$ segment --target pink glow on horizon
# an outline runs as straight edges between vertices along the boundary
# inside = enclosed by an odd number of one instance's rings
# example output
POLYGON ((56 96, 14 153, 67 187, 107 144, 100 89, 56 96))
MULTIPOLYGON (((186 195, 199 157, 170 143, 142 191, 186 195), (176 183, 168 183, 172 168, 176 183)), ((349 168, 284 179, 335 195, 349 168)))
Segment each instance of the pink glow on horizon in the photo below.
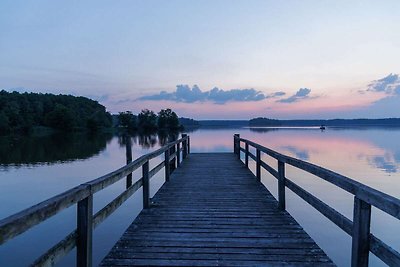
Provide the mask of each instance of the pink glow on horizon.
POLYGON ((179 116, 197 119, 248 119, 260 116, 281 119, 304 118, 321 118, 326 114, 330 118, 332 114, 355 110, 360 108, 367 107, 372 103, 382 98, 382 94, 373 94, 369 93, 361 94, 357 92, 351 92, 346 94, 339 94, 327 96, 323 95, 300 100, 292 103, 285 103, 277 102, 277 99, 268 99, 260 101, 246 102, 230 102, 223 104, 217 104, 210 102, 201 102, 187 103, 168 101, 137 101, 132 97, 128 95, 114 96, 103 103, 109 111, 116 113, 120 111, 130 110, 137 113, 144 109, 149 109, 157 112, 162 109, 167 108, 173 109, 179 116))

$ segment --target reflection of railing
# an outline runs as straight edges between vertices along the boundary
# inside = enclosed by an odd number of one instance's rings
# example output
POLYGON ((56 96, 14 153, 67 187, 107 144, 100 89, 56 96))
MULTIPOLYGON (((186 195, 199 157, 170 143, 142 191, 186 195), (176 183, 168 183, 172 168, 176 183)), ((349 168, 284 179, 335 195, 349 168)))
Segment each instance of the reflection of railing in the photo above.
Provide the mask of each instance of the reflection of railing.
POLYGON ((284 155, 251 141, 241 138, 238 134, 234 134, 234 152, 240 159, 240 152, 244 152, 244 162, 247 168, 249 164, 249 157, 256 162, 256 176, 259 181, 261 178, 261 166, 278 180, 278 196, 279 208, 285 210, 285 187, 288 188, 316 209, 352 237, 352 254, 351 258, 352 266, 368 266, 369 250, 384 262, 390 266, 400 266, 400 253, 395 250, 370 233, 371 205, 400 220, 400 200, 339 174, 307 162, 284 155), (343 215, 287 178, 285 176, 285 164, 291 165, 321 178, 354 195, 354 201, 353 222, 343 215), (262 152, 278 160, 278 170, 276 170, 260 159, 262 152), (249 146, 256 148, 256 155, 252 154, 249 150, 249 146), (244 148, 240 146, 242 141, 244 144, 244 148))
POLYGON ((76 246, 77 248, 77 255, 76 259, 77 266, 91 266, 92 258, 92 229, 96 227, 119 207, 134 193, 141 187, 143 187, 143 208, 147 209, 150 205, 149 179, 165 166, 165 178, 168 182, 171 172, 176 166, 179 167, 181 160, 184 160, 190 151, 190 140, 188 135, 182 135, 181 139, 170 143, 155 151, 140 157, 132 162, 117 170, 92 181, 82 184, 63 193, 38 204, 11 216, 0 221, 0 245, 24 232, 74 204, 77 203, 77 229, 68 235, 61 241, 55 245, 33 263, 34 266, 44 266, 53 265, 76 246), (127 189, 93 216, 93 195, 125 177, 129 180, 129 174, 141 167, 142 167, 142 177, 134 183, 127 181, 127 189), (149 171, 149 161, 159 156, 164 153, 164 160, 149 171))

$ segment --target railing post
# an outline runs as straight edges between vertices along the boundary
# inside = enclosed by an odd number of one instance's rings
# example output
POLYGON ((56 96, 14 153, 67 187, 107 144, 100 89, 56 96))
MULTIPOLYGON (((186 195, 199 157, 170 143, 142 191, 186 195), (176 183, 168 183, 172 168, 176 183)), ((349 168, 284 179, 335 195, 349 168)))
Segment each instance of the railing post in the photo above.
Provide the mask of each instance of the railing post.
POLYGON ((367 267, 369 259, 369 239, 370 231, 371 209, 371 205, 362 200, 355 196, 354 199, 353 224, 352 241, 352 248, 351 267, 367 267))
POLYGON ((285 201, 285 163, 279 160, 278 161, 278 208, 281 210, 285 210, 286 206, 285 201))
POLYGON ((188 136, 187 139, 187 154, 190 154, 190 136, 188 136))
POLYGON ((164 153, 165 155, 165 181, 168 182, 170 178, 170 163, 169 165, 170 157, 170 152, 168 148, 164 153))
POLYGON ((142 172, 143 194, 143 209, 146 209, 150 207, 150 199, 149 180, 149 161, 147 161, 143 164, 142 168, 142 172))
POLYGON ((77 244, 76 267, 92 267, 92 238, 93 226, 92 222, 93 216, 93 195, 91 195, 77 203, 77 244))
POLYGON ((236 136, 238 135, 234 134, 233 143, 233 151, 236 156, 237 153, 237 137, 236 136))
POLYGON ((234 134, 234 152, 238 157, 240 160, 240 134, 234 134))
MULTIPOLYGON (((175 158, 171 160, 169 164, 170 164, 170 173, 171 173, 175 170, 176 166, 175 164, 176 160, 176 156, 175 158)), ((172 155, 175 151, 175 145, 174 145, 169 149, 170 151, 170 155, 172 155)), ((175 141, 174 138, 170 138, 170 141, 175 141)))
MULTIPOLYGON (((132 147, 131 140, 130 136, 126 135, 125 137, 126 147, 126 163, 128 164, 132 162, 132 147)), ((129 188, 132 184, 132 173, 131 173, 127 175, 126 180, 126 188, 129 188)))
POLYGON ((258 181, 261 181, 261 152, 257 147, 256 152, 256 177, 258 181))
POLYGON ((180 157, 181 159, 180 154, 181 151, 180 147, 180 143, 177 143, 176 146, 177 147, 176 152, 177 168, 179 168, 180 164, 180 157))
POLYGON ((183 142, 183 160, 186 158, 188 153, 186 152, 188 151, 187 146, 187 134, 182 134, 182 138, 186 138, 183 142))
POLYGON ((246 168, 248 168, 249 162, 249 145, 246 141, 245 146, 245 164, 246 168))

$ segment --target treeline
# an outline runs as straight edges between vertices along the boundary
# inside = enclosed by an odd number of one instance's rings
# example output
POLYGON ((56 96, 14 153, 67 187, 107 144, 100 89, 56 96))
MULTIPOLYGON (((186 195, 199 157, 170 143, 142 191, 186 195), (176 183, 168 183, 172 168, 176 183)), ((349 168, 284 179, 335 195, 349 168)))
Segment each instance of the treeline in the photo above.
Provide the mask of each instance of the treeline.
POLYGON ((70 95, 61 95, 34 93, 27 93, 9 92, 2 90, 0 93, 0 134, 6 134, 16 132, 29 132, 34 126, 44 126, 59 130, 66 131, 81 129, 87 129, 93 131, 106 127, 112 126, 112 117, 101 104, 96 101, 83 97, 77 97, 70 95))
POLYGON ((117 117, 117 124, 118 128, 126 129, 130 131, 140 130, 144 131, 167 130, 178 130, 183 127, 180 125, 178 117, 176 113, 170 109, 163 109, 159 112, 157 114, 153 111, 147 109, 143 109, 139 114, 135 115, 130 111, 120 112, 117 117))
POLYGON ((400 118, 394 118, 372 119, 340 119, 318 120, 280 120, 258 117, 260 118, 254 118, 249 121, 249 126, 322 126, 320 125, 329 126, 388 126, 400 126, 400 118))

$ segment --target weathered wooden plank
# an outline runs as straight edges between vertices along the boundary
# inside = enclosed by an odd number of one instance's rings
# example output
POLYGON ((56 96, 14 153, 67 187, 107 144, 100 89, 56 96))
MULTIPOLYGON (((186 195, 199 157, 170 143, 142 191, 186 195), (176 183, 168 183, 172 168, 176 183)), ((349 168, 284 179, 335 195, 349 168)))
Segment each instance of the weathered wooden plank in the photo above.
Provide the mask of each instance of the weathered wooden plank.
POLYGON ((119 195, 108 204, 96 213, 93 217, 93 227, 95 228, 103 221, 109 216, 119 207, 131 196, 142 186, 142 177, 122 193, 119 195))
POLYGON ((273 168, 263 161, 261 161, 261 166, 266 170, 274 177, 278 179, 279 179, 279 176, 278 171, 277 171, 273 168))
POLYGON ((385 263, 389 266, 400 266, 400 253, 396 251, 392 248, 383 242, 372 234, 370 234, 370 239, 369 248, 372 253, 373 253, 385 263))
POLYGON ((40 266, 53 266, 60 260, 65 256, 76 246, 77 232, 78 231, 74 230, 61 241, 59 242, 51 248, 45 253, 33 262, 31 266, 39 267, 40 266))
POLYGON ((86 185, 81 185, 56 196, 6 218, 0 221, 0 245, 12 238, 24 232, 39 223, 47 219, 90 195, 90 186, 86 185))
POLYGON ((327 218, 334 223, 348 234, 352 235, 353 224, 352 221, 334 209, 323 202, 319 199, 308 192, 290 180, 286 178, 286 186, 292 191, 316 209, 327 218))
POLYGON ((155 175, 165 166, 165 162, 163 161, 161 162, 152 169, 149 172, 149 178, 151 178, 155 175))

